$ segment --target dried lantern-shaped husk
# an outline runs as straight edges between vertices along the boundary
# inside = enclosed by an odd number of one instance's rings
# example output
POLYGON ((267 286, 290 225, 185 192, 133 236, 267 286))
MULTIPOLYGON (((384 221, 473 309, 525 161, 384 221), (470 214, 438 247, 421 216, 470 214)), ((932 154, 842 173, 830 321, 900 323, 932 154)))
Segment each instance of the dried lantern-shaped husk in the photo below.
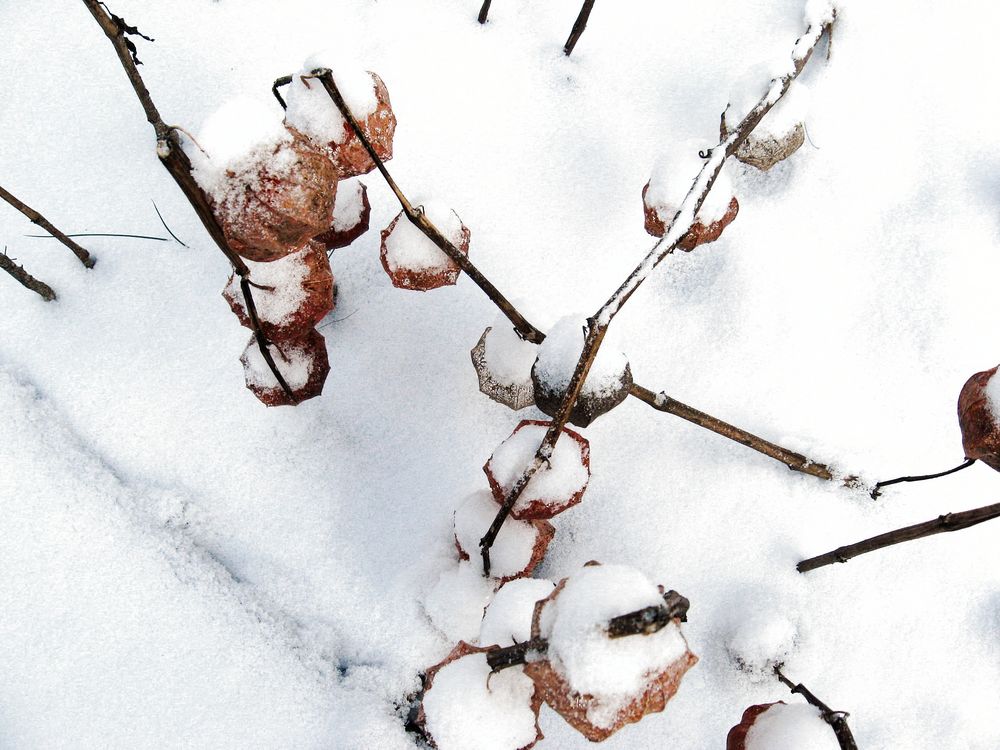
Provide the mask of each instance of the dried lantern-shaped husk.
MULTIPOLYGON (((988 370, 974 374, 963 386, 958 401, 958 416, 966 458, 979 460, 1000 472, 1000 423, 994 401, 989 392, 991 380, 997 372, 998 366, 988 370)), ((992 386, 1000 397, 1000 388, 996 388, 999 383, 992 386)))
POLYGON ((277 368, 289 387, 294 398, 290 398, 277 381, 261 354, 255 336, 251 338, 241 358, 245 370, 246 386, 263 403, 268 406, 293 405, 321 394, 330 368, 324 338, 317 330, 311 330, 301 339, 269 345, 269 350, 277 368))
MULTIPOLYGON (((393 285, 402 289, 425 291, 456 283, 460 273, 459 265, 442 251, 414 225, 401 211, 381 233, 381 262, 393 285)), ((464 255, 468 255, 471 238, 470 230, 461 221, 454 211, 440 204, 428 203, 423 208, 428 218, 449 241, 464 255)))

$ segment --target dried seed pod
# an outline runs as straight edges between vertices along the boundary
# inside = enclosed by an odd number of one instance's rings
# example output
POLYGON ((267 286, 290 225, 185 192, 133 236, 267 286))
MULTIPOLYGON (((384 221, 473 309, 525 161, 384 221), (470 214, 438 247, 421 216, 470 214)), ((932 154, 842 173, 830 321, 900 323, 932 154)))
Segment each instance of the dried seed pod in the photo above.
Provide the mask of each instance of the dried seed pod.
POLYGON ((255 337, 251 338, 241 358, 245 370, 246 386, 266 406, 292 405, 320 395, 330 368, 324 338, 317 330, 312 330, 301 339, 269 345, 269 350, 276 365, 292 392, 295 401, 290 399, 278 383, 259 350, 255 337))
POLYGON ((967 458, 979 460, 1000 472, 1000 380, 993 379, 999 366, 986 371, 974 374, 963 386, 958 401, 958 414, 964 451, 967 458))
POLYGON ((626 724, 637 722, 650 713, 662 711, 676 692, 683 676, 698 660, 689 650, 676 618, 652 634, 610 638, 605 629, 607 623, 615 616, 663 603, 661 589, 653 585, 639 572, 626 566, 589 564, 572 576, 562 580, 550 596, 536 603, 532 626, 532 638, 545 638, 548 643, 545 658, 525 664, 524 671, 534 681, 542 699, 578 731, 592 741, 602 741, 626 724))
MULTIPOLYGON (((535 403, 540 410, 552 417, 557 415, 583 349, 585 338, 584 319, 571 316, 559 320, 550 330, 542 344, 538 348, 538 357, 531 370, 531 376, 535 403)), ((633 380, 628 359, 611 345, 605 345, 598 352, 569 417, 569 423, 585 428, 598 417, 616 407, 626 399, 633 384, 633 380)))
POLYGON ((342 182, 339 184, 333 211, 332 224, 328 230, 315 237, 315 241, 322 243, 326 250, 333 250, 348 246, 369 230, 371 209, 365 184, 356 181, 346 183, 342 182))
MULTIPOLYGON (((381 234, 381 263, 396 288, 424 291, 456 283, 460 272, 460 267, 406 218, 402 211, 381 234)), ((468 255, 471 237, 471 233, 455 212, 446 206, 436 203, 427 203, 422 207, 427 216, 443 235, 464 255, 468 255)))
MULTIPOLYGON (((687 141, 675 145, 657 161, 650 179, 642 190, 646 231, 652 236, 661 237, 666 235, 684 198, 690 189, 692 180, 702 167, 702 162, 698 155, 699 146, 697 142, 687 141)), ((724 166, 697 215, 696 220, 678 245, 681 250, 689 251, 698 246, 718 239, 722 232, 735 218, 740 209, 724 166)))
MULTIPOLYGON (((544 520, 524 521, 510 519, 502 527, 491 549, 491 575, 503 582, 530 575, 543 558, 555 531, 553 525, 544 520)), ((479 542, 490 526, 498 509, 489 491, 479 491, 468 496, 455 512, 454 520, 455 541, 461 560, 469 560, 472 556, 479 557, 479 542)))
MULTIPOLYGON (((735 152, 736 159, 755 168, 765 171, 787 158, 803 145, 805 138, 804 122, 808 108, 808 88, 797 79, 791 83, 786 93, 759 123, 735 152)), ((787 60, 782 60, 774 65, 757 65, 738 81, 730 95, 729 102, 721 117, 720 134, 723 140, 757 104, 766 91, 766 87, 774 77, 780 77, 785 71, 778 66, 787 65, 787 60)))
POLYGON ((772 750, 777 747, 790 747, 814 750, 840 750, 841 746, 833 729, 822 717, 818 709, 806 703, 790 703, 779 702, 749 706, 744 712, 740 723, 732 728, 727 735, 726 750, 772 750))
POLYGON ((289 137, 281 140, 260 159, 251 159, 236 171, 228 170, 226 184, 220 189, 216 212, 227 240, 234 251, 251 261, 268 262, 285 256, 299 249, 314 236, 330 226, 336 190, 336 173, 328 156, 297 131, 289 128, 289 137))
MULTIPOLYGON (((254 285, 251 290, 261 327, 267 339, 278 343, 302 338, 334 308, 335 284, 326 252, 318 242, 310 242, 302 249, 275 261, 258 264, 248 261, 251 271, 250 279, 254 285)), ((233 273, 222 294, 244 327, 253 329, 238 275, 233 273)))
POLYGON ((543 735, 538 725, 540 702, 534 685, 521 669, 511 668, 492 674, 486 658, 489 648, 482 648, 460 641, 444 660, 427 670, 417 721, 431 745, 439 750, 530 750, 543 735))
POLYGON ((519 338, 512 328, 499 324, 494 327, 487 327, 471 353, 472 361, 478 376, 480 391, 493 400, 515 410, 522 409, 535 404, 534 389, 531 378, 531 368, 537 355, 537 346, 519 338))
MULTIPOLYGON (((511 510, 511 517, 521 520, 549 518, 580 502, 590 478, 590 453, 589 442, 576 432, 564 427, 562 438, 558 441, 548 462, 539 469, 528 483, 511 510)), ((532 459, 550 424, 545 421, 523 420, 513 432, 494 452, 483 468, 487 476, 495 503, 501 504, 512 486, 532 459)))
POLYGON ((316 142, 325 146, 334 165, 339 180, 370 172, 376 165, 349 123, 342 115, 321 83, 307 75, 315 68, 332 67, 334 81, 360 128, 381 160, 386 161, 392 158, 392 145, 396 122, 385 85, 378 75, 370 71, 352 70, 346 66, 324 66, 320 58, 314 58, 306 64, 305 68, 293 77, 287 92, 286 122, 306 134, 316 142))

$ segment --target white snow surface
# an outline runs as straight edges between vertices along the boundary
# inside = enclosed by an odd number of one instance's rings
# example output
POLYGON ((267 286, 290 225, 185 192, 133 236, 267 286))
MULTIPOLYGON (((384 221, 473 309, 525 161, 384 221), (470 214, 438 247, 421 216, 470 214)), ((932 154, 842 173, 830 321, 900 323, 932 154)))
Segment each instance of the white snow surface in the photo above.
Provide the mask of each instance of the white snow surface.
POLYGON ((822 719, 818 709, 806 703, 793 703, 776 703, 757 716, 746 736, 745 745, 746 750, 839 750, 840 745, 831 726, 822 719))
POLYGON ((337 87, 355 118, 359 123, 376 110, 378 104, 372 74, 351 61, 333 62, 341 59, 341 54, 317 53, 308 58, 302 68, 292 75, 292 82, 282 90, 287 106, 285 113, 285 121, 320 144, 341 143, 346 140, 348 133, 345 120, 321 82, 316 79, 302 78, 318 68, 329 68, 337 87))
POLYGON ((531 636, 531 622, 536 602, 551 594, 555 584, 547 579, 523 578, 508 581, 497 591, 487 609, 481 625, 479 640, 480 645, 493 645, 508 646, 529 640, 531 636))
MULTIPOLYGON (((583 350, 586 336, 585 331, 586 321, 584 316, 570 315, 559 319, 547 334, 545 340, 539 345, 535 375, 553 392, 566 392, 583 350)), ((616 336, 611 335, 610 342, 606 334, 605 341, 594 360, 580 394, 595 397, 613 394, 620 391, 628 361, 627 357, 616 348, 616 336)))
MULTIPOLYGON (((188 246, 121 237, 80 238, 98 261, 89 271, 13 209, 0 204, 0 246, 60 294, 49 304, 0 273, 0 644, 0 745, 15 750, 61 747, 191 747, 414 748, 395 707, 455 643, 436 631, 420 605, 424 593, 454 560, 451 513, 521 416, 481 395, 468 353, 497 312, 469 279, 425 295, 407 295, 385 283, 375 230, 333 259, 341 307, 322 327, 333 366, 322 396, 295 407, 264 408, 245 388, 239 358, 248 337, 220 295, 231 270, 155 154, 156 140, 107 41, 81 2, 40 14, 36 3, 0 3, 5 99, 0 111, 0 182, 64 231, 168 236, 153 209, 188 246)), ((993 70, 1000 7, 995 4, 842 0, 830 61, 823 43, 802 74, 811 92, 808 145, 764 175, 730 162, 741 214, 715 244, 665 259, 615 318, 638 383, 869 481, 951 467, 963 459, 954 403, 966 378, 1000 361, 992 322, 1000 318, 1000 149, 997 102, 968 70, 993 70)), ((638 197, 657 155, 689 137, 712 148, 729 92, 749 61, 787 54, 804 30, 802 0, 599 3, 572 57, 561 52, 580 0, 494 2, 485 26, 458 0, 117 1, 108 6, 157 41, 135 38, 144 78, 165 120, 197 134, 210 113, 231 98, 255 98, 281 121, 270 83, 299 67, 308 50, 331 47, 385 78, 399 122, 390 171, 408 195, 449 195, 475 236, 475 262, 508 298, 528 298, 554 319, 569 310, 595 311, 651 249, 638 197)), ((587 429, 594 471, 583 503, 555 520, 560 529, 537 576, 559 580, 590 559, 631 564, 692 599, 685 635, 700 658, 667 708, 601 743, 609 750, 718 748, 747 705, 797 699, 776 683, 738 671, 729 650, 739 622, 762 610, 793 621, 797 634, 785 671, 849 717, 864 750, 1000 748, 995 702, 1000 676, 1000 521, 904 544, 801 576, 796 561, 885 531, 995 501, 998 475, 982 465, 934 482, 894 485, 878 500, 793 472, 743 447, 632 399, 587 429)), ((546 708, 540 750, 578 750, 592 745, 546 708)), ((371 174, 372 227, 386 227, 399 208, 383 181, 371 174)))
MULTIPOLYGON (((669 143, 654 162, 649 180, 649 187, 644 198, 645 204, 653 208, 669 228, 682 202, 692 188, 692 183, 705 162, 699 156, 699 151, 713 145, 701 140, 689 140, 669 143)), ((727 167, 724 166, 697 214, 697 219, 706 225, 719 220, 725 215, 734 196, 733 186, 727 167)))
MULTIPOLYGON (((404 216, 400 216, 393 230, 386 238, 386 260, 391 270, 401 269, 421 270, 444 269, 450 267, 453 261, 404 216)), ((456 213, 445 204, 438 201, 430 201, 422 204, 427 216, 440 232, 458 248, 462 242, 462 222, 456 213)))
POLYGON ((538 346, 520 338, 506 317, 501 315, 495 321, 486 337, 485 346, 485 360, 490 372, 498 383, 506 385, 531 385, 531 369, 538 354, 538 346))
POLYGON ((426 724, 438 750, 517 750, 531 743, 536 737, 536 718, 531 706, 534 683, 518 668, 511 668, 492 675, 484 653, 473 653, 459 658, 441 668, 435 676, 431 689, 427 691, 424 701, 426 724))
MULTIPOLYGON (((516 575, 524 571, 530 561, 538 535, 537 529, 529 522, 510 519, 501 529, 491 549, 491 575, 500 578, 516 575)), ((488 489, 471 493, 457 508, 454 515, 455 537, 462 549, 471 559, 478 560, 480 553, 479 541, 489 528, 499 509, 488 489)))
POLYGON ((458 561, 442 572, 435 583, 426 594, 423 604, 427 616, 437 629, 452 643, 463 640, 472 644, 478 640, 484 612, 492 598, 497 583, 496 579, 482 576, 482 561, 475 558, 467 561, 458 561))
POLYGON ((614 617, 664 603, 657 588, 638 570, 624 565, 593 565, 582 568, 571 575, 559 595, 542 610, 540 621, 540 636, 549 640, 547 658, 575 692, 592 695, 601 704, 588 711, 588 719, 597 726, 612 726, 620 709, 644 692, 653 679, 684 655, 686 644, 678 626, 672 622, 653 634, 610 639, 606 632, 607 623, 614 617))
MULTIPOLYGON (((564 435, 557 442, 550 458, 532 477, 514 505, 514 510, 519 511, 528 506, 532 500, 539 500, 548 505, 560 505, 588 484, 589 471, 583 463, 581 445, 575 440, 564 435)), ((489 461, 489 467, 495 479, 506 492, 522 474, 524 469, 532 460, 548 428, 542 424, 529 424, 521 427, 496 448, 489 461)))

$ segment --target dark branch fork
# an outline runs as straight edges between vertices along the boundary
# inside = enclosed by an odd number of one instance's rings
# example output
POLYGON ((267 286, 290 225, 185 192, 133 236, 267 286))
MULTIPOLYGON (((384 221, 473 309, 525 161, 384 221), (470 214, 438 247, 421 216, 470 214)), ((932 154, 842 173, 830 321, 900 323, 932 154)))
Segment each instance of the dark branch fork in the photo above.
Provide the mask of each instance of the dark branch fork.
POLYGON ((0 198, 22 213, 34 224, 42 228, 73 252, 83 265, 88 268, 92 268, 95 263, 94 258, 82 247, 55 227, 43 216, 35 210, 25 204, 0 185, 0 198))
POLYGON ((213 214, 210 199, 193 178, 191 161, 182 147, 177 128, 166 124, 155 105, 138 71, 133 44, 125 35, 137 32, 111 13, 97 0, 82 0, 102 29, 112 45, 149 122, 153 127, 157 140, 156 152, 161 162, 171 175, 191 204, 206 230, 238 275, 255 339, 262 356, 278 384, 293 403, 297 401, 287 382, 276 365, 269 348, 269 342, 262 329, 249 283, 250 269, 241 257, 230 248, 220 225, 213 214))
POLYGON ((777 677, 794 694, 800 694, 811 705, 819 709, 821 718, 829 724, 837 737, 841 750, 858 750, 857 744, 847 723, 848 712, 832 710, 801 683, 795 684, 781 672, 780 666, 776 666, 774 670, 777 677))
POLYGON ((801 574, 833 563, 845 563, 854 557, 893 545, 937 534, 962 530, 996 518, 1000 516, 1000 503, 957 513, 947 513, 932 520, 898 529, 860 541, 802 561, 797 564, 797 569, 801 574))

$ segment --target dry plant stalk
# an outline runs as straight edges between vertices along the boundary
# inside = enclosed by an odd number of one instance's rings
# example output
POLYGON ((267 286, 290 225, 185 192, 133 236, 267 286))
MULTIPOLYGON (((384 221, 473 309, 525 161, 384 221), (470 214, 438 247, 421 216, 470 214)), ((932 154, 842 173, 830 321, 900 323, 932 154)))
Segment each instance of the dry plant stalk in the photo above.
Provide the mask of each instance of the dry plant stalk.
POLYGON ((564 47, 564 52, 566 56, 570 56, 583 33, 586 27, 595 2, 595 0, 584 0, 582 7, 564 47))
POLYGON ((37 293, 46 301, 53 301, 57 299, 57 295, 52 288, 29 273, 21 266, 17 264, 7 255, 6 248, 4 248, 4 252, 0 255, 0 269, 5 271, 26 288, 37 293))
POLYGON ((166 125, 138 71, 134 45, 127 35, 140 34, 136 28, 128 26, 123 19, 113 14, 98 0, 82 0, 111 43, 149 122, 153 127, 157 140, 156 152, 161 162, 176 182, 194 209, 206 230, 232 265, 235 272, 240 278, 240 284, 256 341, 262 357, 281 388, 293 404, 298 402, 276 364, 268 347, 269 342, 262 329, 251 290, 250 270, 240 256, 230 248, 223 231, 212 210, 210 199, 194 179, 190 160, 182 147, 177 127, 166 125))
POLYGON ((849 714, 842 711, 833 711, 802 684, 795 684, 781 672, 780 666, 775 666, 774 671, 778 679, 794 694, 801 694, 809 704, 819 709, 821 716, 832 728, 836 736, 842 750, 859 750, 846 720, 849 714))
POLYGON ((35 210, 25 204, 0 185, 0 198, 25 215, 31 222, 48 232, 74 253, 74 254, 86 268, 93 268, 95 260, 85 249, 55 227, 43 216, 35 210))

